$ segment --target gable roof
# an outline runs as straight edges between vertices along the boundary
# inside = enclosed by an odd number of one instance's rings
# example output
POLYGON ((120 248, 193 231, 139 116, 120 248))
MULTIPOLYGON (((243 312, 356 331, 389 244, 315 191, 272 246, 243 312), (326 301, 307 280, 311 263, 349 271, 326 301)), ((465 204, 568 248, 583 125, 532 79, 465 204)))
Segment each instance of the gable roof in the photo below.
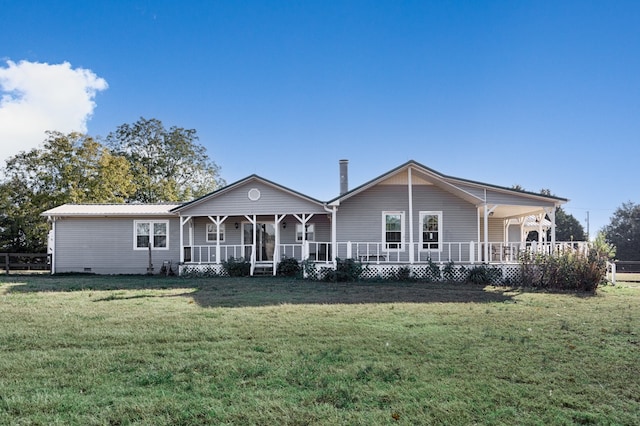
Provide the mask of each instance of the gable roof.
POLYGON ((431 182, 436 186, 442 189, 468 201, 473 204, 479 205, 485 202, 484 198, 478 196, 464 189, 460 184, 464 183, 470 186, 475 187, 494 190, 518 196, 562 204, 568 201, 568 199, 558 197, 518 190, 471 180, 448 176, 436 171, 413 160, 410 160, 405 163, 355 188, 328 201, 328 205, 337 205, 341 202, 401 172, 410 168, 415 171, 422 177, 431 182))
POLYGON ((316 199, 299 192, 291 189, 259 176, 255 174, 249 176, 203 196, 175 207, 171 211, 175 213, 178 213, 186 209, 208 201, 215 198, 232 191, 235 189, 248 183, 257 181, 294 196, 306 201, 319 205, 324 207, 325 203, 316 199))

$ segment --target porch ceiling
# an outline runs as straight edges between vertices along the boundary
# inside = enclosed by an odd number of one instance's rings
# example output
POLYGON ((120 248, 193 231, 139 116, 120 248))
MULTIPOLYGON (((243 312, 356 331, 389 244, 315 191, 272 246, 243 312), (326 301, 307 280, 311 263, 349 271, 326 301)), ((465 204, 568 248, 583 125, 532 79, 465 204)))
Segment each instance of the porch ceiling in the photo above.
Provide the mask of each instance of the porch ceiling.
MULTIPOLYGON (((501 218, 505 219, 510 218, 515 218, 544 213, 544 208, 537 206, 530 206, 508 205, 498 205, 493 211, 490 216, 494 218, 501 218)), ((484 211, 485 210, 481 209, 481 216, 484 216, 484 211)))

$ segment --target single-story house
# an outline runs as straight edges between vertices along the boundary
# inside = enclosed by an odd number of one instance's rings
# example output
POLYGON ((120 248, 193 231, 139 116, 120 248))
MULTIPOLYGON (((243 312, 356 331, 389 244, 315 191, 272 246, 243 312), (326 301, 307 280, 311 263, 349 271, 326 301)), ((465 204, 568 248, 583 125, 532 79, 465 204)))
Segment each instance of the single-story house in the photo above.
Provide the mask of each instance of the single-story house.
POLYGON ((348 161, 340 160, 340 194, 331 200, 321 201, 256 175, 252 175, 192 201, 170 204, 65 204, 44 212, 51 224, 49 243, 53 273, 70 272, 89 272, 103 274, 140 274, 148 272, 150 265, 157 273, 163 264, 178 272, 222 272, 222 263, 231 258, 243 258, 251 261, 251 273, 262 272, 275 273, 277 262, 289 257, 314 263, 320 268, 335 268, 336 258, 352 258, 369 265, 370 273, 382 275, 401 266, 419 270, 427 265, 452 263, 459 265, 490 263, 500 265, 516 264, 518 253, 528 249, 550 252, 560 243, 555 241, 555 210, 568 199, 522 191, 445 175, 414 161, 409 161, 353 189, 348 188, 348 161), (541 240, 527 243, 526 236, 530 230, 537 230, 541 240), (550 229, 550 242, 543 239, 550 229))

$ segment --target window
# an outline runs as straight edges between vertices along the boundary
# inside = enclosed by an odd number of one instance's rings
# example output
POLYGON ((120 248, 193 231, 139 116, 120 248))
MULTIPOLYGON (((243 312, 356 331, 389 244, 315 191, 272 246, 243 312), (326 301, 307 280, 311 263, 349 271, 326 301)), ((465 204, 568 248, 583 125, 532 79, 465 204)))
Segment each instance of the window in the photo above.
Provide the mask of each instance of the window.
POLYGON ((214 242, 218 241, 223 242, 225 241, 225 224, 219 224, 219 234, 216 233, 216 225, 213 223, 207 223, 206 230, 206 242, 214 242))
POLYGON ((134 249, 140 250, 143 249, 148 249, 151 244, 151 249, 168 249, 168 235, 169 221, 166 220, 162 221, 134 221, 134 231, 135 235, 134 242, 134 249))
POLYGON ((442 234, 442 211, 424 211, 420 213, 420 225, 421 229, 420 238, 420 246, 422 250, 441 250, 442 234))
MULTIPOLYGON (((305 241, 314 241, 315 239, 315 228, 314 224, 306 224, 305 227, 306 230, 305 235, 305 241)), ((302 233, 303 225, 299 223, 297 224, 296 225, 296 240, 298 241, 302 241, 302 233)))
POLYGON ((404 249, 402 243, 404 239, 404 212, 383 212, 382 216, 383 218, 383 234, 382 238, 384 243, 384 249, 388 250, 391 249, 397 249, 399 250, 404 249))

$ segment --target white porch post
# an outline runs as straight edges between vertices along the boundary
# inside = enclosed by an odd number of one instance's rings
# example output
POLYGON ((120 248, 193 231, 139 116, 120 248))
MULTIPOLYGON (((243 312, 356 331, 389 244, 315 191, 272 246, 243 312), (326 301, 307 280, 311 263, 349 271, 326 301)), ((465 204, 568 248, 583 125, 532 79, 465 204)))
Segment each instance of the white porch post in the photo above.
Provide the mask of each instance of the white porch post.
POLYGON ((183 220, 181 216, 179 216, 179 225, 180 223, 179 232, 179 263, 182 264, 184 263, 184 252, 183 229, 184 225, 183 220))
POLYGON ((538 214, 538 241, 541 245, 543 241, 543 226, 544 214, 540 214, 539 216, 538 214))
POLYGON ((487 204, 485 202, 484 207, 484 224, 483 222, 484 228, 483 226, 484 234, 484 250, 483 248, 484 256, 484 263, 489 263, 489 257, 488 224, 488 216, 489 212, 487 204))
MULTIPOLYGON (((180 263, 184 263, 184 226, 191 218, 190 216, 184 217, 180 216, 179 218, 180 224, 180 263)), ((193 254, 192 252, 191 260, 193 260, 193 254)))
POLYGON ((412 183, 412 169, 410 166, 407 171, 408 175, 408 198, 409 212, 408 216, 409 220, 409 263, 412 264, 414 263, 414 255, 415 257, 414 248, 414 241, 413 218, 413 206, 412 183))
POLYGON ((333 205, 331 210, 326 206, 324 206, 325 211, 331 214, 331 258, 332 259, 327 259, 327 262, 331 260, 334 270, 336 267, 336 262, 335 260, 337 256, 337 206, 333 205))
POLYGON ((552 207, 554 208, 545 209, 546 212, 550 219, 551 223, 551 245, 553 251, 555 249, 556 239, 556 219, 555 221, 556 215, 556 206, 552 207))
POLYGON ((191 248, 192 252, 192 256, 193 258, 193 254, 194 234, 194 222, 190 216, 189 220, 190 219, 188 223, 189 225, 189 244, 191 248))
POLYGON ((252 241, 253 241, 252 245, 250 275, 253 276, 255 268, 256 261, 257 255, 256 257, 257 243, 257 216, 254 214, 253 216, 245 215, 245 218, 252 224, 253 232, 252 241))
POLYGON ((337 263, 336 265, 337 249, 338 251, 337 244, 337 207, 333 205, 332 214, 332 256, 332 260, 333 268, 336 269, 337 263))
POLYGON ((481 209, 479 206, 477 209, 477 240, 476 240, 478 244, 477 251, 477 257, 476 261, 481 263, 481 257, 482 253, 481 246, 481 209))
POLYGON ((497 205, 492 206, 491 209, 485 202, 484 207, 484 253, 485 263, 489 263, 490 260, 489 255, 489 232, 488 221, 489 217, 493 212, 496 209, 497 205))
POLYGON ((274 217, 275 229, 275 239, 274 256, 273 254, 274 260, 273 275, 276 275, 276 269, 277 263, 280 259, 280 239, 281 241, 280 232, 280 224, 286 215, 286 214, 279 215, 275 213, 274 217))
POLYGON ((253 247, 252 251, 251 270, 250 272, 252 276, 253 275, 255 270, 255 266, 257 259, 257 219, 256 215, 253 215, 253 222, 252 220, 253 226, 252 225, 253 231, 253 238, 252 243, 253 247))
POLYGON ((315 214, 303 214, 300 216, 294 213, 294 217, 301 223, 302 227, 302 255, 304 261, 309 256, 308 244, 306 242, 306 224, 311 218, 315 214))
POLYGON ((220 233, 220 226, 228 217, 229 216, 225 216, 221 219, 219 215, 217 215, 215 219, 210 216, 208 216, 209 220, 213 222, 216 226, 216 264, 220 264, 220 243, 219 239, 220 233))

